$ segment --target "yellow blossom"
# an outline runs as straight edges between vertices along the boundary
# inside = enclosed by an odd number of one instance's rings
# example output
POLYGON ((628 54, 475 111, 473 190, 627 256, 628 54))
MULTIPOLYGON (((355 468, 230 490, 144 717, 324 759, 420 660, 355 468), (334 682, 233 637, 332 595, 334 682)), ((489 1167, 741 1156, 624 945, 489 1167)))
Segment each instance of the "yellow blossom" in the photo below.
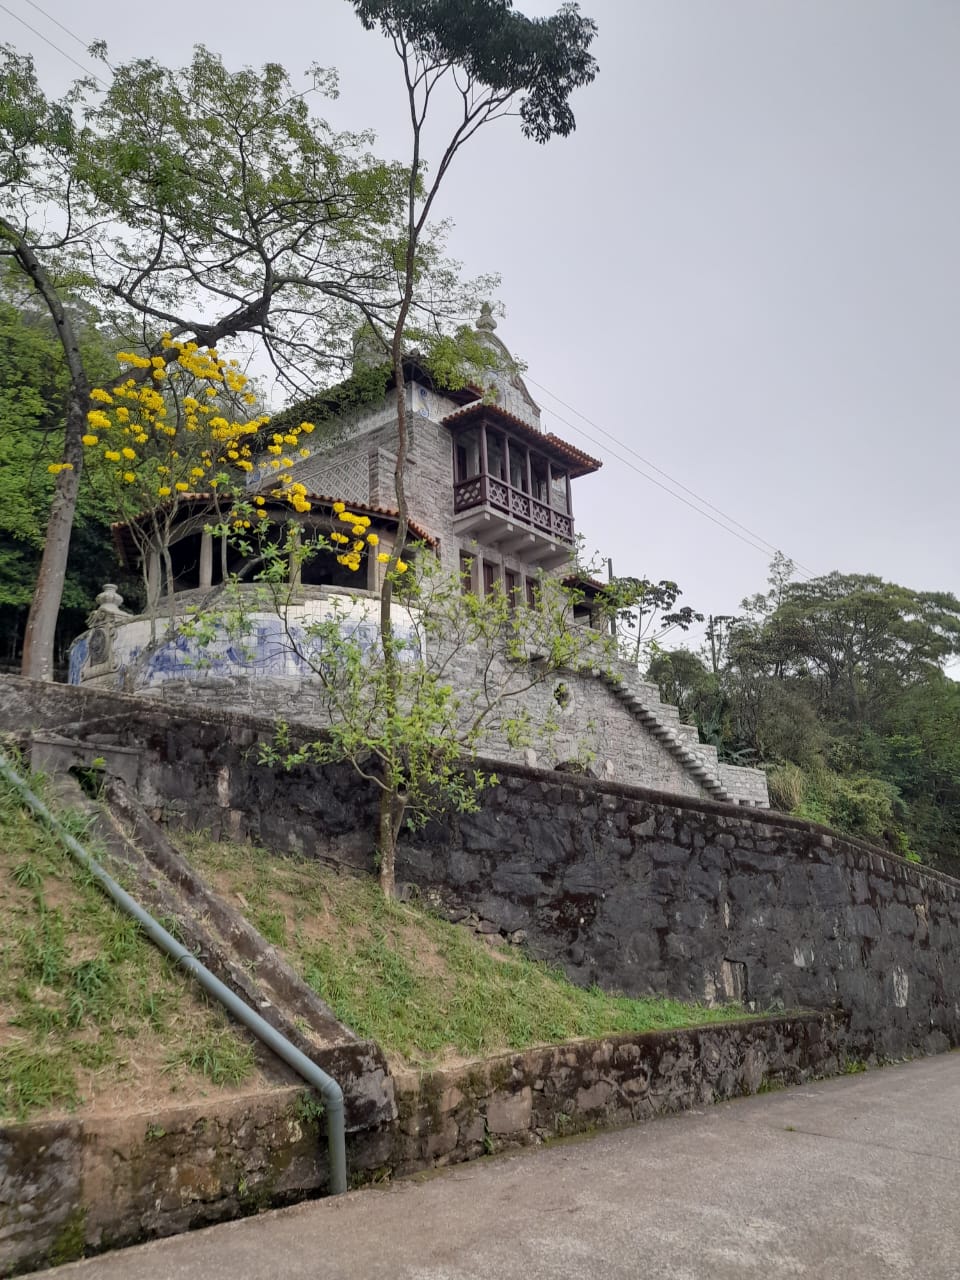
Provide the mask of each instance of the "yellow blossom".
POLYGON ((121 457, 120 452, 112 450, 105 450, 104 455, 105 459, 112 462, 119 462, 121 457))
POLYGON ((390 558, 389 554, 385 552, 380 552, 377 556, 378 562, 385 564, 389 562, 390 558))
POLYGON ((123 472, 123 480, 127 483, 132 483, 136 480, 136 476, 134 472, 128 471, 123 472))
POLYGON ((175 483, 175 489, 180 492, 186 492, 189 487, 186 482, 180 481, 175 483))
POLYGON ((345 504, 342 502, 335 502, 332 508, 335 513, 339 514, 344 513, 345 509, 345 504))
POLYGON ((122 457, 130 462, 136 458, 136 453, 132 448, 126 447, 121 450, 122 457))
POLYGON ((113 397, 105 390, 101 388, 94 388, 90 393, 90 399, 107 404, 113 404, 113 397))
POLYGON ((379 542, 379 536, 375 533, 368 534, 366 539, 367 543, 372 546, 376 546, 379 542))
POLYGON ((87 419, 88 423, 91 427, 106 430, 110 429, 111 423, 109 417, 101 410, 93 410, 87 413, 87 419))
POLYGON ((83 445, 90 447, 99 443, 99 437, 91 434, 86 434, 81 437, 83 445))
POLYGON ((300 430, 305 433, 310 434, 315 430, 315 425, 309 422, 305 422, 300 424, 300 430))

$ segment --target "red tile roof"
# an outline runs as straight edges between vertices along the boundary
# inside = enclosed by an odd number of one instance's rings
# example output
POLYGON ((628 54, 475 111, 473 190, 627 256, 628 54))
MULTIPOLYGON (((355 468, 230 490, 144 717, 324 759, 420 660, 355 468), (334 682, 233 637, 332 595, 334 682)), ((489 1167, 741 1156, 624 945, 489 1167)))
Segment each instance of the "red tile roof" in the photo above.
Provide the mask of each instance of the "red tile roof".
MULTIPOLYGON (((132 565, 137 549, 129 530, 129 524, 143 521, 149 513, 144 512, 132 522, 115 522, 111 527, 115 547, 122 562, 128 567, 132 565)), ((346 507, 354 513, 379 518, 384 521, 396 524, 399 518, 399 512, 392 508, 369 506, 348 502, 346 507)), ((417 522, 410 519, 407 526, 415 538, 434 548, 438 545, 438 538, 417 522)), ((209 503, 215 495, 209 492, 189 492, 179 495, 178 501, 182 505, 204 503, 209 503)), ((333 496, 308 493, 304 496, 312 503, 319 503, 331 508, 335 502, 344 500, 333 496)), ((270 494, 260 494, 267 499, 267 504, 291 510, 282 497, 276 497, 270 494)), ((191 511, 185 510, 184 515, 189 515, 191 511)))
POLYGON ((484 417, 507 426, 528 443, 535 446, 564 464, 574 478, 597 471, 602 466, 602 462, 581 451, 552 433, 543 433, 513 414, 495 405, 479 401, 470 404, 446 416, 443 420, 444 425, 453 427, 484 417))

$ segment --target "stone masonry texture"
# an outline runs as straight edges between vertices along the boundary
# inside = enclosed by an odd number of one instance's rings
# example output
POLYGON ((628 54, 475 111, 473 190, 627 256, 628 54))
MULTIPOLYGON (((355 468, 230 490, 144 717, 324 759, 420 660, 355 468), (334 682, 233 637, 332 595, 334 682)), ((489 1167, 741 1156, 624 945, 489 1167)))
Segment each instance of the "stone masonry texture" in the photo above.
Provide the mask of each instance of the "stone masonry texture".
MULTIPOLYGON (((659 993, 697 1000, 740 998, 757 1008, 838 1010, 848 1019, 851 1042, 865 1056, 930 1052, 960 1043, 960 882, 798 819, 516 765, 487 762, 500 778, 474 814, 453 815, 401 840, 397 878, 456 919, 473 919, 484 931, 524 940, 532 954, 560 966, 575 981, 633 994, 659 993)), ((0 720, 12 732, 44 729, 82 740, 112 768, 111 748, 139 751, 137 793, 155 818, 259 842, 269 848, 372 869, 376 826, 376 795, 345 765, 287 771, 257 765, 256 742, 271 738, 272 724, 240 715, 175 713, 130 697, 8 678, 0 679, 0 720)))
MULTIPOLYGON (((324 1192, 328 1178, 323 1130, 302 1088, 284 1088, 219 1103, 167 1108, 150 1114, 99 1115, 0 1128, 0 1276, 230 1219, 324 1192)), ((354 1183, 463 1161, 483 1154, 592 1129, 608 1128, 834 1072, 843 1066, 842 1031, 831 1019, 810 1016, 757 1020, 686 1030, 577 1041, 426 1072, 404 1071, 396 1076, 399 1116, 348 1136, 347 1165, 354 1183)))

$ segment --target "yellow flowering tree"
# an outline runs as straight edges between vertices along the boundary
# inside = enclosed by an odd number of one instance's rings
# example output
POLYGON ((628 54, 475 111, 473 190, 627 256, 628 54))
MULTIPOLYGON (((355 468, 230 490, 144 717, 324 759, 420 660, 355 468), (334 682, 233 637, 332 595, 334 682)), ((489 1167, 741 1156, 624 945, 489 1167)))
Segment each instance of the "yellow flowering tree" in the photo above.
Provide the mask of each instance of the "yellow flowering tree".
MULTIPOLYGON (((157 555, 172 605, 174 578, 169 546, 182 518, 183 503, 189 501, 194 522, 208 520, 239 532, 267 519, 263 499, 246 500, 247 481, 254 469, 255 442, 267 427, 269 416, 256 413, 257 396, 236 361, 191 342, 179 343, 166 334, 161 340, 162 356, 123 351, 116 357, 123 371, 113 387, 93 389, 82 442, 95 483, 125 517, 140 554, 148 584, 148 610, 155 612, 160 590, 160 576, 149 579, 150 556, 157 555)), ((296 459, 308 453, 302 439, 313 431, 313 424, 305 422, 273 434, 264 468, 267 477, 274 476, 273 494, 282 496, 295 513, 311 509, 304 485, 293 482, 289 473, 296 459)), ((225 538, 221 538, 224 581, 227 577, 225 538)), ((60 470, 64 464, 51 464, 50 471, 60 470)))

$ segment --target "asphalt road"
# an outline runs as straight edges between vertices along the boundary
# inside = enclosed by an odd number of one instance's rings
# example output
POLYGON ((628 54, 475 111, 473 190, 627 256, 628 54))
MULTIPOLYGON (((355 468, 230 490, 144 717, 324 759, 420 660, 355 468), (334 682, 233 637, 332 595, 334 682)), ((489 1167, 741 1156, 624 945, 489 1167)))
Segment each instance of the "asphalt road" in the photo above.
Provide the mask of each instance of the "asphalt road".
POLYGON ((954 1054, 737 1101, 605 1135, 455 1167, 438 1174, 298 1206, 41 1273, 59 1280, 481 1280, 565 1280, 655 1277, 667 1280, 777 1280, 781 1277, 823 1277, 832 1280, 960 1280, 960 1055, 954 1054))

